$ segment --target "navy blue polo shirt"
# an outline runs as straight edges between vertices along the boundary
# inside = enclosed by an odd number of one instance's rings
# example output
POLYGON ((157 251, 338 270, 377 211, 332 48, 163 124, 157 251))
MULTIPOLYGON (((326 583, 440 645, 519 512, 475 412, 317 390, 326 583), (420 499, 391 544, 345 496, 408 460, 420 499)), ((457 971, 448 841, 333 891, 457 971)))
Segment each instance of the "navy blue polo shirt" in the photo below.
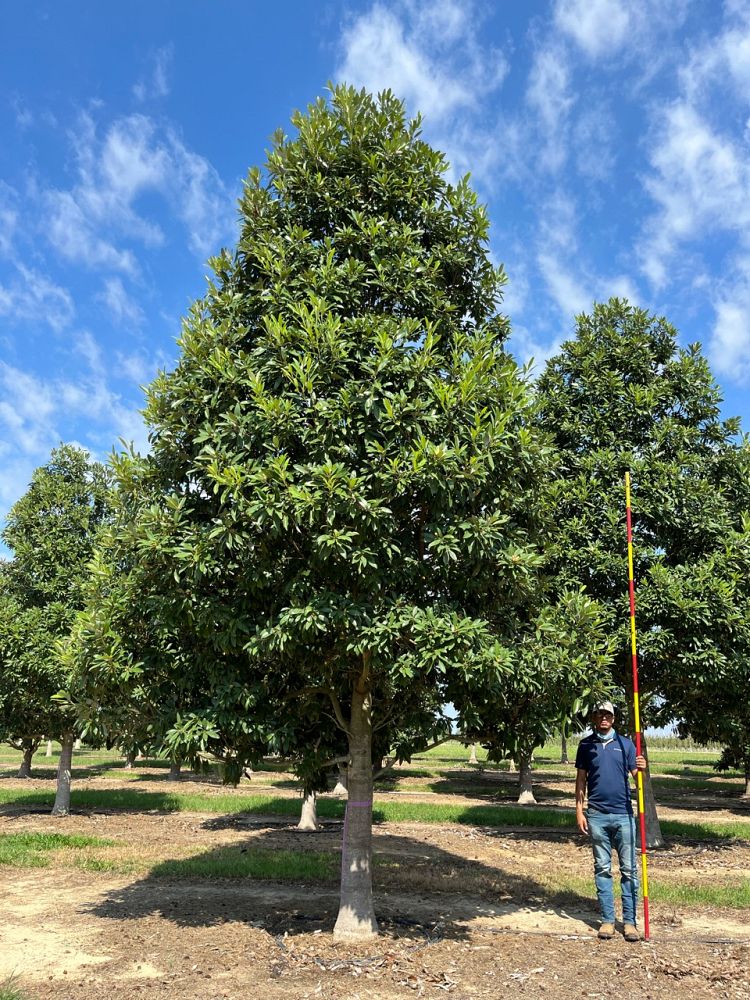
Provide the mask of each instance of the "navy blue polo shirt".
POLYGON ((631 740, 617 734, 605 743, 593 733, 579 743, 576 758, 576 768, 587 771, 588 808, 601 812, 619 814, 632 814, 632 805, 630 795, 629 773, 636 768, 636 748, 631 740))

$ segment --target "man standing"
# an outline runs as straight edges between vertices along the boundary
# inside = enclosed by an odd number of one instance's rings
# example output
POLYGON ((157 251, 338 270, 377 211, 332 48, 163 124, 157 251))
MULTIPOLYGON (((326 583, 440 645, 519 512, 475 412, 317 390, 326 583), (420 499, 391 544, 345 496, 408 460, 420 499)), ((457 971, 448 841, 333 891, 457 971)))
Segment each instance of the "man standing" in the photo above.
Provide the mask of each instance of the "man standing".
POLYGON ((624 934, 625 940, 634 942, 641 939, 636 924, 636 906, 638 895, 638 880, 635 859, 635 826, 632 807, 629 777, 646 768, 646 758, 636 755, 636 748, 631 740, 618 734, 614 727, 614 707, 610 701, 596 704, 592 713, 593 733, 579 743, 576 759, 576 821, 580 832, 591 835, 594 860, 595 882, 602 920, 598 934, 600 939, 611 939, 616 931, 612 871, 612 848, 617 850, 620 870, 624 934), (588 810, 584 812, 585 793, 588 792, 588 810))

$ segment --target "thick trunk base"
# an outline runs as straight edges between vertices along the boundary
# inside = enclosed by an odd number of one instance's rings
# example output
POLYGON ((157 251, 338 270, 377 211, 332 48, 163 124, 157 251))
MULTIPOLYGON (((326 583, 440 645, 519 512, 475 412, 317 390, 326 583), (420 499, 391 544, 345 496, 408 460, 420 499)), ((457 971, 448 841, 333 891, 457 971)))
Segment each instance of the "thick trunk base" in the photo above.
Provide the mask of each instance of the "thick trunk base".
POLYGON ((316 793, 312 792, 304 796, 300 819, 297 825, 297 829, 304 831, 317 831, 319 827, 317 820, 316 793))
POLYGON ((52 757, 52 741, 48 739, 47 743, 45 756, 48 757, 52 757))
POLYGON ((73 747, 74 742, 72 734, 62 738, 61 745, 61 751, 58 771, 56 796, 51 815, 60 816, 68 815, 70 811, 70 794, 73 747))
POLYGON ((519 805, 533 805, 537 804, 533 791, 533 783, 531 763, 531 755, 527 756, 521 756, 519 762, 519 796, 517 801, 519 805))
POLYGON ((372 894, 372 809, 373 787, 372 744, 372 703, 369 653, 363 655, 363 670, 352 692, 351 715, 349 730, 349 748, 348 797, 342 839, 340 907, 334 930, 334 938, 338 940, 368 940, 378 933, 372 894))
POLYGON ((338 771, 338 779, 332 791, 332 794, 344 797, 348 796, 348 776, 347 769, 339 764, 338 771))
POLYGON ((374 911, 367 913, 361 913, 355 908, 348 906, 342 906, 339 911, 333 934, 334 940, 353 941, 359 941, 372 939, 378 935, 379 931, 374 911))
POLYGON ((181 778, 181 772, 182 762, 178 760, 176 761, 172 761, 169 772, 167 780, 172 781, 179 781, 181 778))

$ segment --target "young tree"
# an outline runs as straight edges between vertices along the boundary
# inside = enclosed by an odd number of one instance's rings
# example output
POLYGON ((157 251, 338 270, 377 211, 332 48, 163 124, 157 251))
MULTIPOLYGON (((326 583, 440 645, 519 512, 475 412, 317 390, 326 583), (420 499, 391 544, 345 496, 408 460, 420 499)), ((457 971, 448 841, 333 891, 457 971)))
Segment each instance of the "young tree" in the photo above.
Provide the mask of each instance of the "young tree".
POLYGON ((70 764, 75 734, 69 713, 51 699, 65 682, 65 671, 60 659, 58 644, 69 632, 77 611, 82 607, 84 583, 97 532, 107 516, 109 474, 102 464, 89 462, 87 454, 76 447, 63 445, 53 451, 49 462, 35 471, 27 493, 12 506, 2 537, 13 553, 13 560, 3 566, 0 581, 0 734, 6 741, 37 746, 43 735, 59 739, 62 746, 58 779, 58 795, 52 812, 65 813, 69 808, 70 764))
MULTIPOLYGON (((406 121, 402 104, 387 92, 377 98, 341 86, 294 119, 295 138, 276 134, 265 172, 251 170, 240 206, 242 229, 237 250, 214 259, 215 280, 184 321, 179 365, 147 391, 152 453, 123 460, 119 478, 135 516, 120 532, 138 550, 138 593, 166 626, 192 638, 195 656, 182 664, 186 686, 203 687, 215 718, 242 715, 253 736, 253 705, 273 705, 294 740, 311 708, 342 732, 347 747, 349 792, 337 936, 359 937, 376 931, 371 884, 372 783, 378 731, 417 716, 413 706, 446 702, 483 676, 489 684, 514 667, 509 640, 536 585, 539 558, 536 491, 546 463, 546 446, 530 429, 530 393, 503 345, 509 325, 497 312, 504 277, 487 256, 487 218, 466 180, 450 185, 443 156, 421 140, 419 120, 406 121)), ((199 729, 219 731, 209 712, 175 724, 172 738, 190 747, 199 729)))
MULTIPOLYGON (((662 585, 654 569, 687 566, 721 547, 730 532, 739 527, 743 509, 748 509, 748 480, 741 475, 741 449, 737 443, 738 420, 720 420, 720 392, 698 345, 678 348, 675 329, 667 322, 616 298, 577 318, 576 336, 549 360, 538 384, 541 426, 552 435, 562 457, 558 476, 549 493, 549 503, 556 512, 556 530, 550 558, 557 588, 582 585, 605 608, 616 651, 614 681, 625 693, 631 693, 630 666, 627 551, 625 540, 623 475, 632 472, 639 645, 641 656, 640 686, 645 694, 668 694, 665 683, 668 664, 659 651, 660 598, 649 591, 662 585)), ((673 619, 677 644, 688 647, 695 636, 689 619, 673 619)), ((662 842, 652 798, 648 794, 649 847, 662 842)))
POLYGON ((580 710, 582 703, 596 699, 606 691, 612 660, 611 638, 606 634, 603 610, 582 592, 566 592, 557 604, 544 604, 530 623, 517 631, 515 638, 514 672, 497 683, 474 692, 461 712, 461 727, 485 746, 490 760, 502 760, 510 754, 518 762, 519 780, 519 804, 534 804, 531 763, 533 751, 580 710))

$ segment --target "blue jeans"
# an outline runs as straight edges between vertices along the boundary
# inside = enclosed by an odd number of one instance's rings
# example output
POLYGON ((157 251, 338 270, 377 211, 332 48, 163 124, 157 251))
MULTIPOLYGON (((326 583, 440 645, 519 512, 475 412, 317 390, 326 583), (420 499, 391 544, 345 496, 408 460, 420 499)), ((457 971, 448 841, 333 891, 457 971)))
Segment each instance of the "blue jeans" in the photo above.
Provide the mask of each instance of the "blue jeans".
POLYGON ((587 817, 593 847, 595 882, 602 920, 614 923, 615 919, 612 867, 612 848, 617 850, 620 871, 623 923, 636 923, 636 905, 639 888, 636 864, 635 825, 634 818, 628 815, 596 812, 589 809, 587 817))

